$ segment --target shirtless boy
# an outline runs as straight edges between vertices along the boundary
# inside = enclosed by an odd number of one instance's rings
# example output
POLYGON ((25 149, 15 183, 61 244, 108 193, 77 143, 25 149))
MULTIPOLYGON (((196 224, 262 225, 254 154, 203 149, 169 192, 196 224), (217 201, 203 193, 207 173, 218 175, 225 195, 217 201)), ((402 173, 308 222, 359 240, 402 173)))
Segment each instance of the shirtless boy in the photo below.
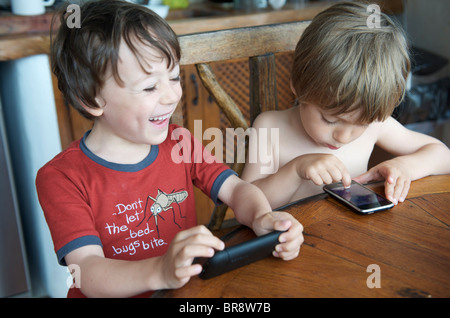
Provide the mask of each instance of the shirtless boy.
POLYGON ((369 28, 367 22, 369 15, 366 5, 352 2, 336 4, 315 17, 303 34, 296 47, 291 75, 291 87, 297 99, 295 105, 287 110, 262 113, 255 121, 253 133, 257 135, 261 128, 269 132, 278 129, 279 140, 272 142, 269 137, 267 146, 274 169, 266 174, 267 169, 262 162, 248 163, 243 172, 242 178, 260 187, 269 199, 272 208, 321 192, 324 184, 342 181, 345 186, 349 186, 352 179, 363 184, 373 180, 385 180, 385 196, 395 204, 405 201, 411 181, 430 175, 450 173, 450 152, 448 147, 435 138, 409 130, 390 116, 403 97, 410 66, 407 43, 402 29, 385 14, 381 14, 380 28, 369 28), (381 163, 367 171, 368 163, 375 144, 396 157, 381 163))

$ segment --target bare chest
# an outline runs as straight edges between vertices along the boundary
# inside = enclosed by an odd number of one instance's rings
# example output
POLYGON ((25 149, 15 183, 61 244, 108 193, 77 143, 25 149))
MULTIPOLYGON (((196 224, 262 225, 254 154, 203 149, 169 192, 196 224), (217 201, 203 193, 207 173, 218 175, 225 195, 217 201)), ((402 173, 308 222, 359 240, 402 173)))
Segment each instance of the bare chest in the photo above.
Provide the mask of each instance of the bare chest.
POLYGON ((367 166, 375 144, 375 140, 367 136, 363 136, 365 137, 359 138, 337 150, 333 150, 323 147, 316 146, 311 142, 294 140, 294 138, 286 138, 280 141, 279 154, 279 167, 283 166, 295 158, 302 155, 316 153, 332 154, 338 158, 346 167, 353 178, 367 171, 367 166))

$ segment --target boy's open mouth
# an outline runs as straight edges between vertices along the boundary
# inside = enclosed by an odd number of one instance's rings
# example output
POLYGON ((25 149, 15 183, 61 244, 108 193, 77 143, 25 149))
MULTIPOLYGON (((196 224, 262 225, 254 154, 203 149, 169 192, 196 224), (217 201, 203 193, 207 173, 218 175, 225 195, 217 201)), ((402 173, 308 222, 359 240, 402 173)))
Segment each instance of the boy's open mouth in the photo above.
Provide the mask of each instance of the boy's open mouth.
POLYGON ((155 126, 159 128, 163 128, 167 126, 169 122, 169 120, 172 114, 172 112, 169 113, 161 116, 157 116, 149 118, 149 122, 155 126))
POLYGON ((172 113, 168 113, 168 114, 162 116, 154 117, 149 118, 149 121, 156 122, 163 121, 169 118, 170 118, 171 114, 172 113))

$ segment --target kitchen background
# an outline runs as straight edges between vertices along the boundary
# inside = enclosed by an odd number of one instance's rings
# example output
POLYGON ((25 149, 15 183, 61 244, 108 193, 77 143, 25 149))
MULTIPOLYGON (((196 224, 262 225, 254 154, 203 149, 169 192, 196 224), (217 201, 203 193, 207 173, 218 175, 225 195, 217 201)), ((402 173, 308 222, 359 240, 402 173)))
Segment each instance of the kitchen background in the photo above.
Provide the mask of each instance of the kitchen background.
MULTIPOLYGON (((70 279, 67 269, 58 265, 49 232, 37 199, 34 183, 35 176, 38 169, 62 149, 54 96, 54 90, 47 55, 37 55, 18 59, 0 62, 0 257, 0 297, 65 297, 70 279)), ((411 85, 405 103, 400 107, 401 113, 397 114, 403 123, 407 124, 414 129, 435 135, 449 145, 450 136, 449 119, 449 73, 450 45, 449 36, 450 20, 448 16, 450 9, 450 2, 446 0, 403 0, 401 12, 395 13, 405 28, 416 51, 415 66, 411 78, 411 85)), ((251 10, 268 12, 278 5, 283 5, 284 0, 260 0, 212 1, 190 0, 189 5, 237 9, 251 15, 251 10), (255 7, 249 9, 244 5, 250 2, 255 3, 255 7)), ((10 14, 9 1, 0 0, 0 21, 10 14)), ((300 9, 314 1, 296 0, 288 0, 286 4, 300 9)), ((56 7, 62 1, 55 1, 56 7)), ((194 16, 189 19, 201 19, 194 16)), ((0 30, 0 40, 3 35, 0 30)))

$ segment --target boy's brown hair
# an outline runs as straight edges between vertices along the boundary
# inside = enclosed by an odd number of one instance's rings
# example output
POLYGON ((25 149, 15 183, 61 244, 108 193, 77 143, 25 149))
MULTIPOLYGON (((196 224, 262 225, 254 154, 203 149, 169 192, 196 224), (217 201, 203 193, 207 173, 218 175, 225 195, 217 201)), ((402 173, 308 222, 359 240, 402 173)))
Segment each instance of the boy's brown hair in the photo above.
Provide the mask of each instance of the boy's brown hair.
POLYGON ((410 63, 406 38, 401 27, 384 13, 380 13, 380 23, 373 28, 369 28, 368 22, 371 18, 372 11, 367 9, 369 4, 351 2, 347 3, 339 3, 318 14, 304 32, 296 47, 291 75, 292 85, 299 103, 313 103, 335 115, 361 109, 360 123, 370 123, 374 121, 382 121, 391 115, 394 109, 401 101, 405 93, 407 79, 410 69, 410 63))
POLYGON ((122 42, 126 43, 138 60, 144 71, 148 72, 134 42, 138 41, 159 51, 166 60, 169 69, 180 61, 180 49, 177 36, 164 19, 160 18, 157 14, 142 6, 123 1, 111 0, 98 0, 87 2, 80 7, 80 28, 75 27, 71 28, 66 24, 66 20, 70 15, 66 12, 68 4, 60 10, 60 26, 56 37, 52 36, 51 51, 51 59, 52 69, 58 80, 58 86, 68 104, 72 106, 88 119, 94 118, 84 107, 100 108, 95 98, 104 84, 106 74, 110 71, 120 85, 121 82, 117 66, 119 58, 119 48, 122 42))

